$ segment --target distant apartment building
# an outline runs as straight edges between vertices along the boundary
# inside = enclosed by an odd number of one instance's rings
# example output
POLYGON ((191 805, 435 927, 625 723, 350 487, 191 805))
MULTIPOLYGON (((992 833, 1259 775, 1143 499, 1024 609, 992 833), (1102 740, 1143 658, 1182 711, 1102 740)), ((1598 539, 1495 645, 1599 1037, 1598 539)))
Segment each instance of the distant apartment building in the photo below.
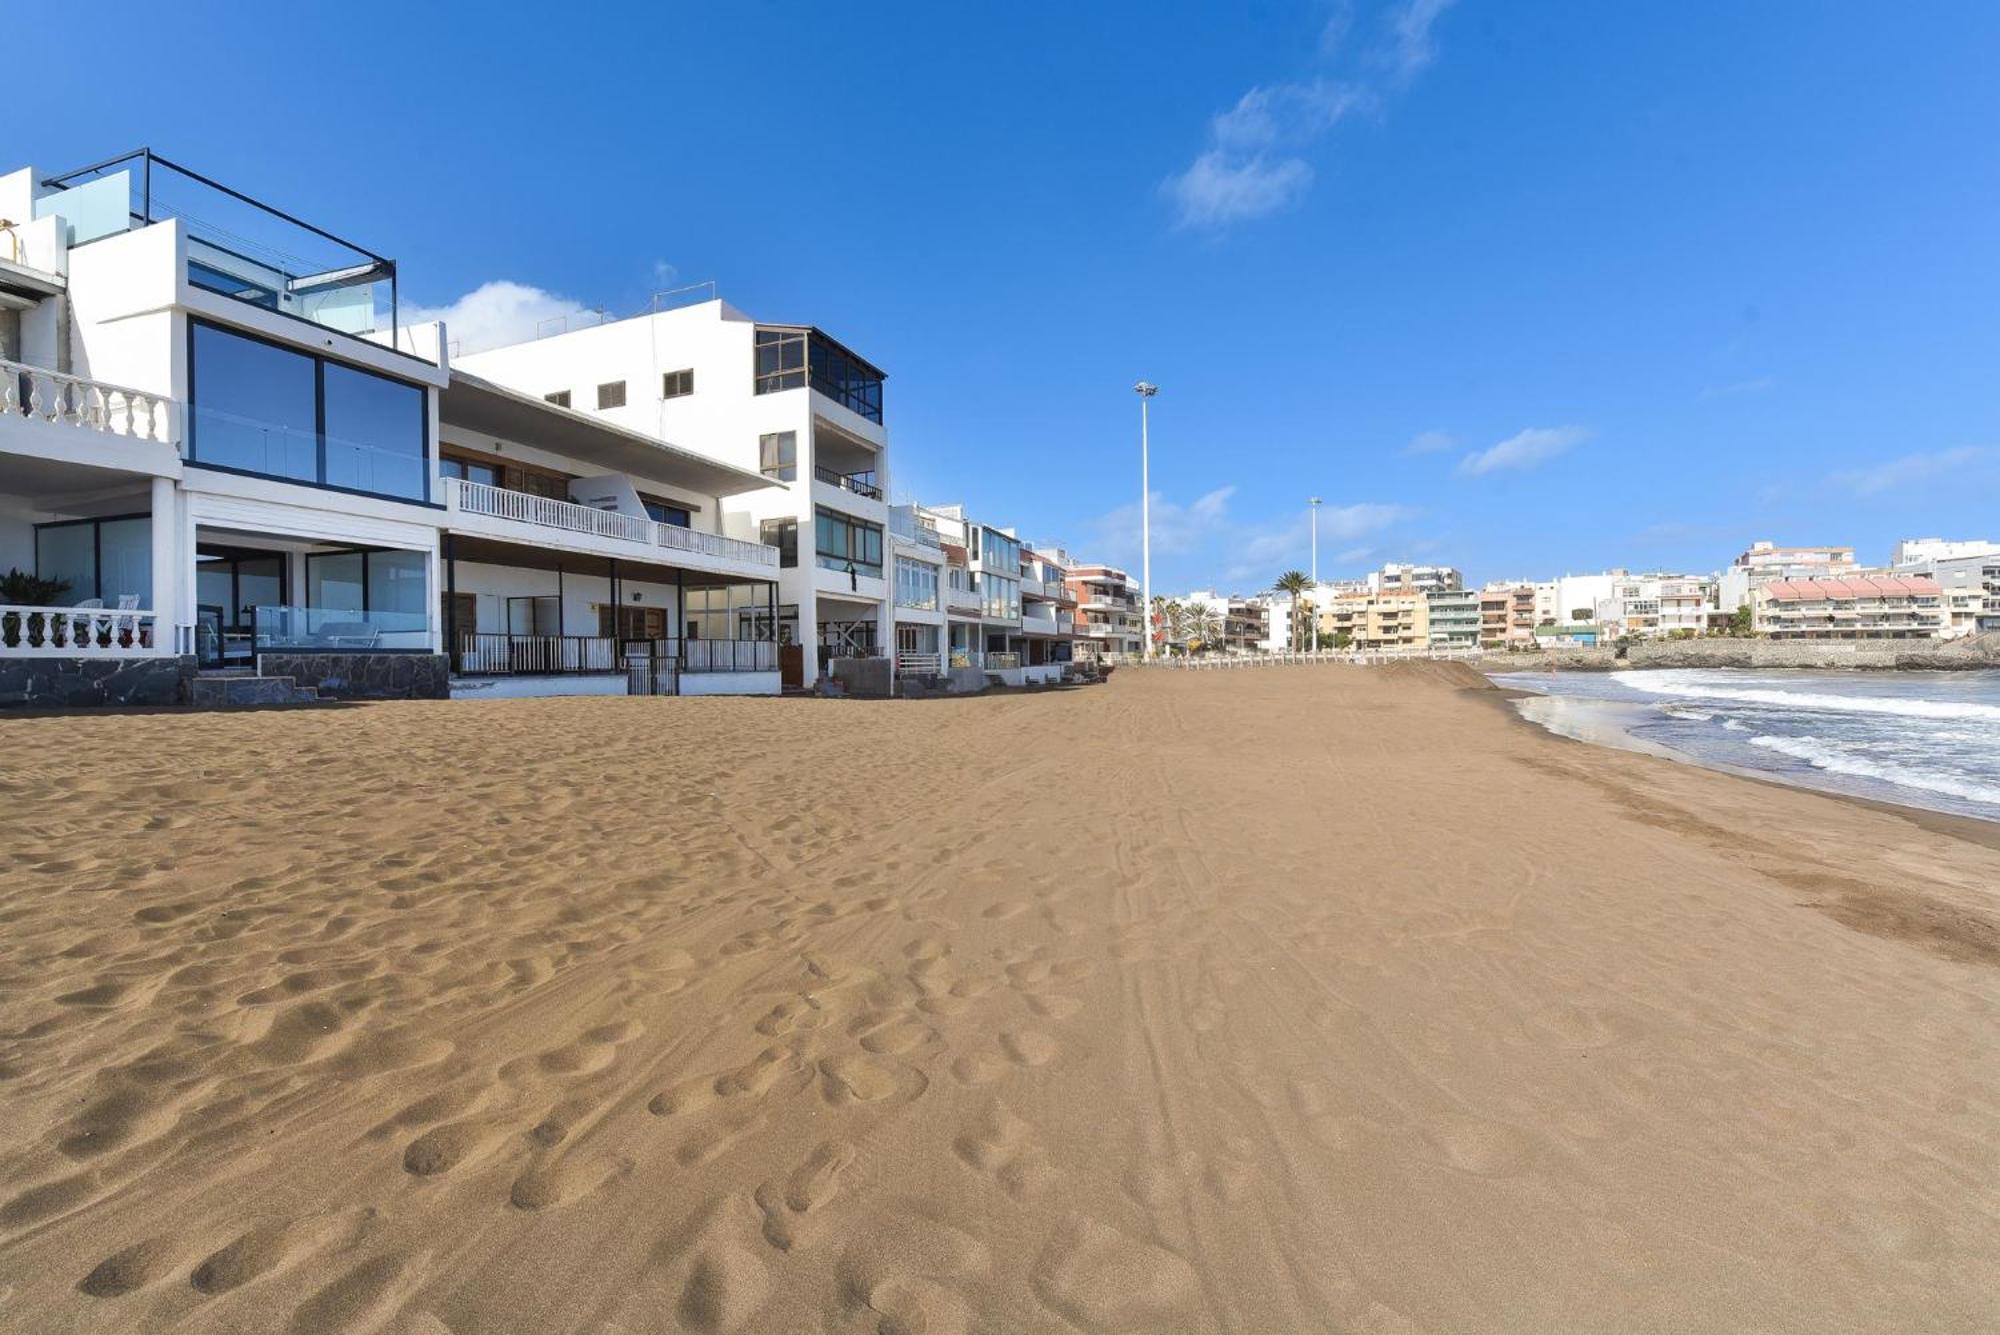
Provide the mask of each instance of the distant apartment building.
POLYGON ((1142 655, 1145 626, 1140 607, 1141 597, 1137 583, 1123 569, 1101 564, 1078 564, 1067 569, 1066 581, 1077 602, 1075 617, 1078 656, 1107 660, 1124 660, 1142 655))
POLYGON ((1269 599, 1263 596, 1230 596, 1224 611, 1223 648, 1232 652, 1251 652, 1261 650, 1270 637, 1271 609, 1269 599))
MULTIPOLYGON (((1534 629, 1542 619, 1537 606, 1542 599, 1540 586, 1522 582, 1490 584, 1480 592, 1480 644, 1488 649, 1530 649, 1535 643, 1534 629)), ((1548 601, 1552 609, 1554 590, 1549 588, 1548 601)), ((1554 619, 1552 610, 1548 619, 1554 619)))
POLYGON ((1775 639, 1919 639, 1940 637, 1947 625, 1941 587, 1930 577, 1898 575, 1854 575, 1834 578, 1776 579, 1759 584, 1753 591, 1753 627, 1759 634, 1775 639))
POLYGON ((1388 563, 1367 576, 1365 582, 1368 593, 1429 593, 1463 589, 1463 574, 1456 568, 1448 566, 1388 563))
POLYGON ((1944 541, 1936 539, 1917 539, 1897 544, 1893 573, 1931 578, 1939 584, 1946 621, 1942 634, 1952 637, 2000 630, 2000 546, 1982 541, 1944 541))
POLYGON ((1426 596, 1429 645, 1435 649, 1476 649, 1481 641, 1482 619, 1482 594, 1478 591, 1454 589, 1430 591, 1426 596))
POLYGON ((1753 604, 1753 593, 1759 585, 1776 579, 1795 580, 1844 577, 1857 572, 1853 548, 1849 546, 1780 546, 1768 541, 1759 541, 1735 558, 1719 579, 1718 606, 1725 614, 1753 604))
POLYGON ((1344 647, 1360 650, 1407 650, 1429 646, 1429 595, 1413 589, 1393 592, 1350 594, 1333 599, 1318 608, 1318 627, 1320 634, 1331 636, 1344 647))
POLYGON ((1594 619, 1608 637, 1658 638, 1704 634, 1715 599, 1716 581, 1708 577, 1667 574, 1650 574, 1614 579, 1608 595, 1594 604, 1594 619))
POLYGON ((1938 538, 1917 538, 1901 540, 1893 550, 1891 564, 1893 570, 1901 571, 1908 567, 1928 566, 1934 563, 2000 554, 2000 544, 1989 540, 1946 540, 1938 538))
POLYGON ((894 612, 894 667, 897 675, 936 675, 946 666, 949 612, 945 599, 947 558, 942 534, 932 517, 913 504, 890 509, 889 536, 894 612))

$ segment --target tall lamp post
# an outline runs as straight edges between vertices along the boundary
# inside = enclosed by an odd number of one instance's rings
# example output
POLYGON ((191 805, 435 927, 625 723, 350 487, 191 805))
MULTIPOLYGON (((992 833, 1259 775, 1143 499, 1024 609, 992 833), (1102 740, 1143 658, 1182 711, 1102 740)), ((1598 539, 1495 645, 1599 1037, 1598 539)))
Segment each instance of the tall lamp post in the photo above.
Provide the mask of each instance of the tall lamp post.
POLYGON ((1155 384, 1141 380, 1133 386, 1141 401, 1142 536, 1142 658, 1149 661, 1154 655, 1153 613, 1150 595, 1150 494, 1149 471, 1149 400, 1159 392, 1155 384))
POLYGON ((1318 583, 1317 574, 1317 512, 1322 503, 1322 499, 1317 496, 1309 497, 1309 503, 1312 520, 1311 576, 1315 589, 1318 583))

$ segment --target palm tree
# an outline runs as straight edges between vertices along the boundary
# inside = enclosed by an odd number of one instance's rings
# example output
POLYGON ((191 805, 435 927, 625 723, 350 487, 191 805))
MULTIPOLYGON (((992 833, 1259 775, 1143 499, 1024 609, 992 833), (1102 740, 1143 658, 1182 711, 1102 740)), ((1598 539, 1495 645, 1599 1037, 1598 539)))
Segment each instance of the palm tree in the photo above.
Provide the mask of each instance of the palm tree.
POLYGON ((1157 635, 1163 647, 1179 642, 1184 610, 1181 603, 1164 595, 1156 595, 1152 601, 1151 615, 1145 633, 1150 637, 1157 635))
POLYGON ((1204 648, 1213 648, 1222 635, 1221 619, 1211 605, 1204 603, 1185 608, 1183 631, 1191 646, 1197 642, 1204 648))
POLYGON ((1307 595, 1313 586, 1310 578, 1306 573, 1296 570, 1290 570, 1281 575, 1275 583, 1274 590, 1290 595, 1290 617, 1291 643, 1294 648, 1304 647, 1300 631, 1300 624, 1306 610, 1307 595))

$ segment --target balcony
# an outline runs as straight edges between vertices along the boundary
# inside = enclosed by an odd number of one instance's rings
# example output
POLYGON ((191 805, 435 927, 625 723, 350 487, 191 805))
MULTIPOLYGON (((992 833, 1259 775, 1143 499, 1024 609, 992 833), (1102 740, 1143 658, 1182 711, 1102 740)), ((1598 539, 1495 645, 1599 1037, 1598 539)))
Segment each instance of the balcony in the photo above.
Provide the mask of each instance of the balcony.
POLYGON ((884 499, 882 490, 876 483, 876 475, 873 471, 846 473, 817 465, 814 470, 815 481, 870 500, 879 501, 884 499))
POLYGON ((778 548, 569 502, 455 478, 445 478, 445 501, 457 529, 460 515, 483 521, 464 526, 496 538, 577 546, 606 554, 721 571, 730 565, 775 572, 779 562, 778 548), (666 556, 670 552, 701 558, 693 563, 666 556))
POLYGON ((384 257, 144 149, 44 181, 52 191, 37 204, 63 216, 70 226, 73 246, 159 223, 178 221, 186 236, 187 285, 359 338, 395 329, 397 310, 396 264, 384 257))
POLYGON ((112 438, 168 448, 161 450, 126 451, 135 460, 148 455, 154 470, 178 468, 178 451, 183 437, 181 404, 165 396, 0 359, 0 449, 18 451, 76 461, 79 440, 112 444, 112 438), (18 418, 22 424, 18 434, 8 431, 5 424, 18 418))
POLYGON ((946 607, 951 610, 978 613, 983 607, 983 598, 979 592, 964 589, 947 588, 944 593, 946 607))

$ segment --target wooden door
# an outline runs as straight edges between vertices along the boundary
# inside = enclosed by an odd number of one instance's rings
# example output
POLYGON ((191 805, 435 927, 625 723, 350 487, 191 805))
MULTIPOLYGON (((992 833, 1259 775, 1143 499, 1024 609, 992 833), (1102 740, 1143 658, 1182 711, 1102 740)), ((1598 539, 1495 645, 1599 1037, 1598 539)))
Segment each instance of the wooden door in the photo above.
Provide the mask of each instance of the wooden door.
POLYGON ((782 687, 795 688, 803 688, 803 651, 801 646, 793 644, 780 645, 779 654, 779 662, 782 687))

